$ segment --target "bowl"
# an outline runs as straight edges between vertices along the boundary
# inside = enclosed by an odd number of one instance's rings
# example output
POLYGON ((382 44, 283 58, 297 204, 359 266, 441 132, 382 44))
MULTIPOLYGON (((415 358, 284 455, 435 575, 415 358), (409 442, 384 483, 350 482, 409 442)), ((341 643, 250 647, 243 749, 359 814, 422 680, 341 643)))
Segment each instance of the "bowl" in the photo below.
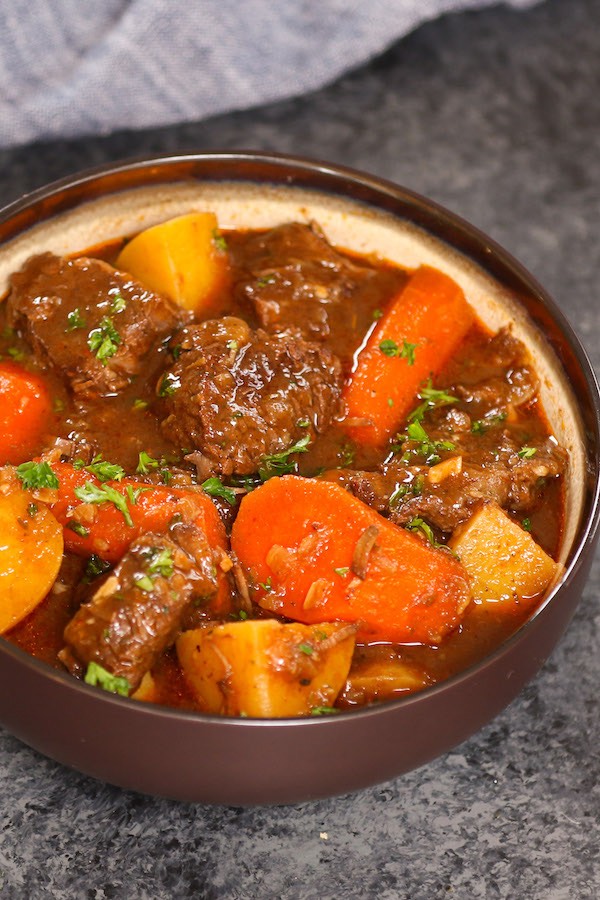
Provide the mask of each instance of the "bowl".
POLYGON ((527 344, 536 361, 544 406, 555 434, 570 452, 565 533, 560 552, 563 575, 523 626, 484 660, 448 680, 403 699, 330 717, 266 720, 220 718, 132 701, 99 691, 32 658, 4 639, 0 639, 0 681, 11 688, 0 693, 0 723, 24 742, 65 765, 124 788, 181 800, 238 805, 291 803, 348 792, 395 777, 429 761, 469 737, 504 708, 540 668, 566 628, 576 608, 591 565, 598 532, 600 398, 594 375, 584 350, 556 304, 518 262, 477 229, 427 199, 388 182, 338 166, 276 155, 228 152, 149 158, 107 166, 55 183, 23 198, 0 212, 0 296, 6 288, 6 279, 30 254, 44 250, 67 254, 138 230, 199 205, 214 210, 223 228, 265 228, 288 220, 317 220, 332 242, 359 253, 374 252, 410 267, 425 262, 441 268, 458 281, 481 319, 495 330, 510 321, 516 334, 527 344))

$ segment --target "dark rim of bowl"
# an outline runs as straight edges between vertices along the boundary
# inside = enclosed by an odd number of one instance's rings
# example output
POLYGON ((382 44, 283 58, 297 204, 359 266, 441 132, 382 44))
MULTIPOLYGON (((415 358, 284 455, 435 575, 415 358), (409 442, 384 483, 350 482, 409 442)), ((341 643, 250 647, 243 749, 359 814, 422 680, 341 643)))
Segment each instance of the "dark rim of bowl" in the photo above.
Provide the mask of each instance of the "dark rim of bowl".
MULTIPOLYGON (((330 716, 276 718, 243 718, 213 715, 156 704, 135 704, 136 714, 233 727, 317 726, 342 720, 384 715, 450 689, 494 663, 524 637, 552 601, 574 580, 583 562, 585 548, 596 539, 600 521, 600 389, 588 355, 561 309, 529 271, 501 246, 466 220, 426 197, 387 180, 351 168, 321 160, 276 153, 240 150, 141 156, 94 167, 53 182, 27 194, 0 210, 0 245, 31 227, 88 201, 140 187, 172 181, 195 181, 261 183, 283 187, 304 188, 346 199, 405 219, 455 250, 518 295, 525 287, 527 295, 518 299, 539 327, 539 317, 531 314, 533 305, 550 315, 543 318, 561 336, 560 349, 553 345, 576 396, 587 401, 587 408, 582 409, 587 446, 588 484, 587 497, 573 546, 561 580, 521 626, 488 655, 445 680, 407 696, 330 716), (214 167, 215 172, 183 172, 177 177, 169 177, 169 170, 190 168, 214 167), (239 166, 256 169, 254 176, 235 170, 239 166), (572 368, 578 369, 579 385, 572 385, 572 368), (134 176, 130 183, 119 184, 119 178, 134 176), (73 193, 82 195, 74 204, 70 199, 73 193)), ((101 703, 130 703, 129 699, 93 688, 35 658, 0 635, 0 650, 46 677, 101 703)))

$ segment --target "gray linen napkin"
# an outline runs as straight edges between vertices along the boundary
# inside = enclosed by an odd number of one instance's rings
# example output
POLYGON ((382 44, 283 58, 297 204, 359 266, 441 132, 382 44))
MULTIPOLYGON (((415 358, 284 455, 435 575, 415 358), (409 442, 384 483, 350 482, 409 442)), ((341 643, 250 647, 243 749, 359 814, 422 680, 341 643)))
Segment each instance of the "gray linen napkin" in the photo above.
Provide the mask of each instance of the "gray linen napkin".
MULTIPOLYGON (((215 114, 245 108, 314 90, 376 55, 423 22, 445 13, 494 5, 495 0, 251 0, 19 0, 2 0, 0 7, 0 147, 43 139, 105 133, 122 128, 133 129, 194 120, 215 114)), ((505 0, 510 6, 525 8, 540 0, 505 0)))

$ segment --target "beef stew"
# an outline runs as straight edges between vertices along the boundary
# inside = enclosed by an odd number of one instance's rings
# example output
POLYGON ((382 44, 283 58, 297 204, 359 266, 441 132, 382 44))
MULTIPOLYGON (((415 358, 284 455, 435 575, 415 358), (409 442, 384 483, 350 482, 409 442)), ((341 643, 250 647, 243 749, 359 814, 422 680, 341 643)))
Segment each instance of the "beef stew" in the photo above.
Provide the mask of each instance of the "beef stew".
POLYGON ((554 563, 563 525, 563 479, 569 460, 550 433, 539 399, 535 369, 524 346, 506 330, 492 335, 478 322, 458 287, 436 270, 407 271, 374 258, 359 258, 331 247, 318 228, 294 223, 267 232, 215 232, 219 316, 213 290, 190 308, 141 273, 120 271, 121 244, 109 245, 68 261, 48 254, 31 258, 13 278, 5 307, 1 351, 13 370, 39 379, 53 405, 38 417, 40 433, 18 450, 19 420, 5 429, 12 445, 1 474, 3 497, 27 495, 31 522, 43 508, 62 526, 64 550, 36 607, 6 631, 7 638, 40 658, 104 688, 144 700, 229 715, 323 715, 421 690, 481 658, 519 627, 559 571, 554 563), (507 557, 490 591, 480 587, 481 561, 468 571, 461 558, 478 558, 472 550, 472 521, 488 556, 507 557), (540 579, 524 583, 533 570, 540 579))

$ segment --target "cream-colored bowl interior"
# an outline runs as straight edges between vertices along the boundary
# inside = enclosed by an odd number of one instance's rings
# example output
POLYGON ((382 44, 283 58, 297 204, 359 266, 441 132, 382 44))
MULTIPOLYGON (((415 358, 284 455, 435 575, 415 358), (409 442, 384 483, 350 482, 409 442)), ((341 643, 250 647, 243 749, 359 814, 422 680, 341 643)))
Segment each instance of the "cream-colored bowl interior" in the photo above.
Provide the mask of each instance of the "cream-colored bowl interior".
POLYGON ((300 188, 258 185, 240 182, 194 183, 169 184, 133 189, 89 202, 33 227, 0 248, 0 296, 6 292, 8 278, 30 255, 48 250, 58 254, 71 254, 113 238, 128 235, 173 216, 194 210, 213 210, 222 228, 267 228, 287 221, 318 222, 332 244, 360 253, 372 254, 410 268, 426 263, 444 271, 461 285, 469 302, 483 322, 494 331, 506 325, 529 347, 538 372, 542 402, 556 438, 569 451, 570 463, 567 490, 567 522, 559 559, 564 563, 575 538, 584 503, 585 459, 583 431, 576 400, 553 350, 512 295, 482 270, 443 243, 415 226, 368 206, 300 188))

